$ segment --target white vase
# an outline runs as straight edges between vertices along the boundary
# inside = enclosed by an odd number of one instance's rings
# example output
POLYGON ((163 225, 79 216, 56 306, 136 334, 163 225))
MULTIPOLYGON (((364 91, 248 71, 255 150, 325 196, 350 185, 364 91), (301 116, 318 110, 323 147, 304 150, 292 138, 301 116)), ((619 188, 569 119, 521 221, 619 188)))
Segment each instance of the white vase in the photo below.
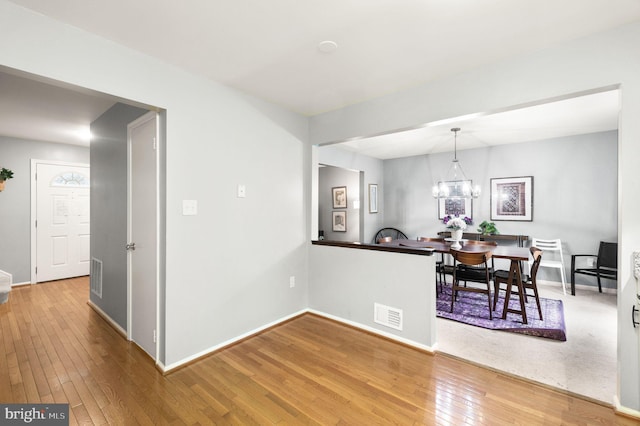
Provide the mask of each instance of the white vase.
POLYGON ((451 233, 451 238, 457 242, 461 240, 462 239, 463 231, 464 230, 459 229, 457 230, 452 230, 451 233))

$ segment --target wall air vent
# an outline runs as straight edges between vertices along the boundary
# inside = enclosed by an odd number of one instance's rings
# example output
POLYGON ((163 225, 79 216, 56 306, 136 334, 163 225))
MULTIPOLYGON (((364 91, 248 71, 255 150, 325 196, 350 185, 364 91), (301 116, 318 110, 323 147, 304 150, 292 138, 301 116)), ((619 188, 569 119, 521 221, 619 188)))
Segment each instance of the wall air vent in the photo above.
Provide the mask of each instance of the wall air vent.
POLYGON ((102 277, 103 265, 101 261, 93 257, 91 261, 90 280, 90 288, 91 292, 102 298, 102 277))
POLYGON ((376 303, 374 303, 374 322, 394 329, 402 331, 403 327, 403 311, 400 309, 391 307, 376 303))

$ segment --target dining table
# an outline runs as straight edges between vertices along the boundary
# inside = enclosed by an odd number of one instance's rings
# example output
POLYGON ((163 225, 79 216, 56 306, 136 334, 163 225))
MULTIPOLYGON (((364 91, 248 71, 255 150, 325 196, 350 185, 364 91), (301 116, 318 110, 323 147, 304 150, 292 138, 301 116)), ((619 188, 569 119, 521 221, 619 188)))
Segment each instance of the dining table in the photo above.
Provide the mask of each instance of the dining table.
POLYGON ((517 246, 473 244, 466 245, 464 240, 460 241, 462 247, 452 249, 453 240, 449 239, 445 239, 441 241, 424 241, 404 239, 395 239, 381 244, 386 246, 405 247, 415 249, 422 249, 450 255, 451 250, 466 251, 487 251, 491 252, 491 256, 496 259, 505 259, 510 261, 509 273, 503 310, 502 319, 506 319, 508 313, 513 313, 521 315, 523 324, 528 324, 525 302, 525 291, 522 278, 521 262, 528 261, 530 254, 529 248, 517 246), (519 310, 509 306, 512 290, 515 284, 519 300, 519 310))

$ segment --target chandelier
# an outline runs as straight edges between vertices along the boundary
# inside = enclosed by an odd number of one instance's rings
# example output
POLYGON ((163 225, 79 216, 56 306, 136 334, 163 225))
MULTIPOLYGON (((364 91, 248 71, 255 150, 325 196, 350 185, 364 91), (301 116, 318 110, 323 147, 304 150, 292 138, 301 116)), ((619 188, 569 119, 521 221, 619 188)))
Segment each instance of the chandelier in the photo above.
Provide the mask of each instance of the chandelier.
POLYGON ((454 158, 444 181, 440 182, 433 186, 432 192, 433 198, 453 198, 462 199, 477 198, 480 193, 480 187, 477 185, 472 187, 472 181, 467 178, 457 157, 457 133, 462 129, 458 128, 452 128, 451 131, 454 132, 454 158))

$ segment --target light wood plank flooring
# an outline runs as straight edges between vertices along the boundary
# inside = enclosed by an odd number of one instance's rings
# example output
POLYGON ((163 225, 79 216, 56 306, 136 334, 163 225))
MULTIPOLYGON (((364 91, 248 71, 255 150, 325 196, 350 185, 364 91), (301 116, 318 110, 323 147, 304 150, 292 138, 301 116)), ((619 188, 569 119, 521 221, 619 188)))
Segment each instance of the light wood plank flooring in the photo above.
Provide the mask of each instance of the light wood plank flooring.
POLYGON ((614 414, 613 409, 541 387, 440 354, 431 355, 313 315, 305 315, 239 343, 165 376, 161 375, 143 352, 120 336, 85 303, 88 298, 88 279, 82 278, 16 288, 11 293, 9 303, 0 306, 0 402, 41 403, 66 402, 70 404, 71 424, 202 424, 256 424, 371 425, 375 424, 432 425, 484 424, 488 425, 537 424, 634 425, 639 422, 614 414))

